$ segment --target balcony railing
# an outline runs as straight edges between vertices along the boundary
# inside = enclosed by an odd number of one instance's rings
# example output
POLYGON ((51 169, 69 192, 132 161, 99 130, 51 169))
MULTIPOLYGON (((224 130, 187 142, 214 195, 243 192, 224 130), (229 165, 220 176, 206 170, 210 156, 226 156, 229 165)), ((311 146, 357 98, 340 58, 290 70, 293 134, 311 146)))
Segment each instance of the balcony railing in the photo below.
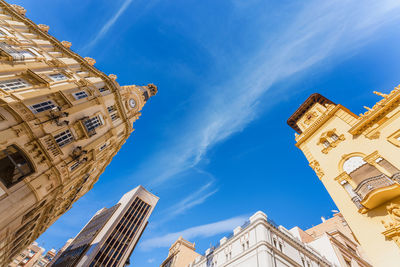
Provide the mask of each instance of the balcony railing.
POLYGON ((390 186, 396 183, 384 174, 380 174, 382 175, 375 176, 367 179, 363 181, 359 184, 355 190, 356 193, 363 199, 372 191, 376 189, 377 189, 390 186))

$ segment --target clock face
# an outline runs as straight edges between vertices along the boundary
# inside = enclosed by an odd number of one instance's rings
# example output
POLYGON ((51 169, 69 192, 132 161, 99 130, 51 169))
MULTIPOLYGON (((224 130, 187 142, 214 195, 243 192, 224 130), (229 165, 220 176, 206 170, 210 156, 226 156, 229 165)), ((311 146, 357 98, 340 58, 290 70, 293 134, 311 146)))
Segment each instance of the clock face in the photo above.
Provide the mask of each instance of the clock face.
POLYGON ((136 103, 134 99, 130 99, 129 102, 130 107, 133 108, 136 106, 136 103))

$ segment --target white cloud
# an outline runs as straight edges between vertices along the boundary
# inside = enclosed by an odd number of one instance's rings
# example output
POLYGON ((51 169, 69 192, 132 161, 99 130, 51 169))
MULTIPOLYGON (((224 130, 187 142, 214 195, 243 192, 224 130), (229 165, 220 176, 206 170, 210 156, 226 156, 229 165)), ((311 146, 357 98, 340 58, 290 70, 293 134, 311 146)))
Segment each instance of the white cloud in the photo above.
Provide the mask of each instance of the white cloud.
POLYGON ((195 238, 201 238, 214 236, 218 234, 230 232, 236 227, 242 225, 248 218, 245 216, 238 216, 240 217, 235 217, 225 220, 213 223, 198 226, 189 228, 179 232, 170 233, 163 236, 148 239, 143 241, 140 246, 143 249, 147 250, 155 248, 169 247, 181 236, 185 239, 190 241, 195 238))
POLYGON ((153 258, 147 260, 148 263, 152 263, 155 262, 155 259, 153 258))
MULTIPOLYGON (((297 14, 289 18, 284 27, 278 29, 272 33, 266 31, 261 42, 260 49, 251 56, 246 55, 246 64, 225 83, 211 88, 208 84, 203 91, 212 92, 203 103, 209 103, 195 109, 197 113, 188 120, 183 130, 176 136, 176 140, 170 140, 165 148, 151 158, 150 161, 159 163, 150 170, 147 167, 137 172, 134 177, 156 177, 151 186, 160 185, 173 176, 196 166, 204 157, 209 149, 219 142, 242 130, 252 121, 256 118, 260 110, 266 108, 257 102, 274 84, 290 76, 308 69, 323 62, 329 58, 333 61, 337 58, 354 53, 357 49, 376 37, 377 32, 382 26, 400 19, 400 2, 390 0, 361 2, 356 0, 330 1, 315 1, 304 2, 297 14)), ((212 45, 204 44, 206 48, 213 50, 212 45)), ((280 100, 272 99, 268 106, 280 100)))
POLYGON ((190 194, 178 202, 162 212, 163 215, 161 220, 153 223, 153 225, 157 225, 162 224, 176 217, 177 215, 185 213, 188 210, 192 208, 205 202, 211 196, 218 192, 218 189, 213 188, 215 182, 211 181, 193 192, 189 193, 190 194))
POLYGON ((94 38, 92 41, 91 40, 85 48, 84 46, 84 50, 88 50, 96 44, 97 44, 98 41, 103 38, 110 29, 116 22, 119 18, 126 10, 132 2, 134 0, 125 0, 121 6, 118 10, 103 26, 99 32, 94 38))

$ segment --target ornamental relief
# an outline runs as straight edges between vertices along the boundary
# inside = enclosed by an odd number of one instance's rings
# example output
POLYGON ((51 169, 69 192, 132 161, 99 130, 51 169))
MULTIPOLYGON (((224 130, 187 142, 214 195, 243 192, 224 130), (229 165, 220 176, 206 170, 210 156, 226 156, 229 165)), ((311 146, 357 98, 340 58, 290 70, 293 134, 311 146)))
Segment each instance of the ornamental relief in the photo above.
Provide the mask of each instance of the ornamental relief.
POLYGON ((384 226, 386 230, 382 234, 387 238, 392 240, 396 242, 396 243, 400 248, 400 204, 396 204, 392 203, 386 207, 391 220, 387 221, 381 220, 381 222, 384 226))
POLYGON ((312 169, 316 172, 317 176, 321 179, 324 175, 324 173, 318 161, 315 160, 313 161, 309 164, 312 169))

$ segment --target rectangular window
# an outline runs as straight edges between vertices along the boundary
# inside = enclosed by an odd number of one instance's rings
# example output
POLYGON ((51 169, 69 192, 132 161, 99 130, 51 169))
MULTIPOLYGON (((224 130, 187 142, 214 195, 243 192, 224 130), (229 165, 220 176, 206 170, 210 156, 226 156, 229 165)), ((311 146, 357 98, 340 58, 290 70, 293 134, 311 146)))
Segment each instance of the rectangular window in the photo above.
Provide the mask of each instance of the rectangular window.
POLYGON ((111 115, 111 120, 114 121, 118 119, 119 117, 118 113, 114 113, 112 114, 111 115))
POLYGON ((57 74, 49 74, 48 76, 54 81, 59 81, 66 80, 67 78, 64 74, 60 73, 55 73, 57 74))
POLYGON ((75 98, 77 100, 88 97, 87 93, 84 91, 79 91, 81 92, 73 93, 73 95, 75 98))
POLYGON ((92 131, 98 127, 102 125, 101 118, 100 120, 99 116, 94 116, 96 117, 90 118, 84 121, 84 124, 88 132, 92 131))
POLYGON ((71 134, 70 130, 66 130, 54 136, 54 138, 57 144, 61 147, 65 146, 67 144, 71 143, 74 139, 72 133, 71 134))
POLYGON ((0 88, 6 91, 14 90, 22 88, 28 87, 29 85, 26 81, 20 78, 16 78, 18 79, 13 79, 0 81, 0 88))
POLYGON ((119 118, 119 117, 118 113, 115 113, 111 114, 111 118, 113 122, 114 121, 119 118))
POLYGON ((109 113, 111 113, 115 111, 116 111, 116 109, 115 105, 111 105, 113 106, 108 106, 107 109, 109 113))
POLYGON ((32 112, 37 113, 38 113, 55 108, 56 107, 54 103, 53 102, 49 100, 50 101, 46 101, 32 105, 28 108, 30 108, 32 112))
POLYGON ((70 170, 71 171, 75 170, 77 167, 78 169, 78 167, 80 164, 80 162, 78 161, 76 162, 75 163, 71 165, 70 170))
POLYGON ((100 151, 104 150, 107 146, 107 143, 103 144, 100 148, 99 146, 99 151, 100 151))
POLYGON ((109 90, 105 87, 101 87, 103 88, 99 88, 99 90, 101 93, 106 92, 109 90))

